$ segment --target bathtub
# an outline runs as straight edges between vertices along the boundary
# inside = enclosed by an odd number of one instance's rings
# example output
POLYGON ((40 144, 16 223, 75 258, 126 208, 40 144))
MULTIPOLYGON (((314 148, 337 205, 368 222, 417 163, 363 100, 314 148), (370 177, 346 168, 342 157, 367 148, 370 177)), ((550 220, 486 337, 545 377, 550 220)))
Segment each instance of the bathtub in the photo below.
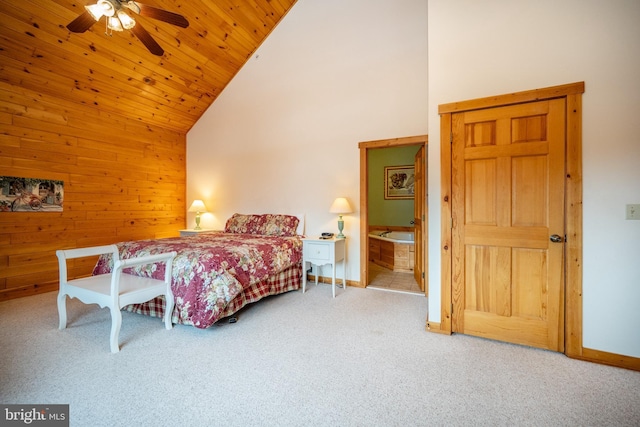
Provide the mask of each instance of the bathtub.
POLYGON ((369 237, 376 239, 397 243, 401 243, 414 244, 414 232, 410 231, 393 231, 389 232, 383 236, 380 235, 386 232, 383 231, 375 231, 369 233, 369 237))
POLYGON ((414 268, 414 233, 411 231, 395 231, 387 232, 380 230, 368 233, 369 246, 369 261, 394 271, 405 272, 412 272, 414 268))

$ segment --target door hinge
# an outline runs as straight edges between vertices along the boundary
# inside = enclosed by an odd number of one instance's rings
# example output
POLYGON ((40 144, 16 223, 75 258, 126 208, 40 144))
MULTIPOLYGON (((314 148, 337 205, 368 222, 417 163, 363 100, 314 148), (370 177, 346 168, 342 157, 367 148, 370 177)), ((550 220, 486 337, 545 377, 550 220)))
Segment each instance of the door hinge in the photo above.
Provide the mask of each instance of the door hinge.
POLYGON ((450 133, 450 144, 452 144, 453 140, 453 135, 451 131, 450 133))
POLYGON ((451 309, 450 313, 453 313, 453 304, 451 304, 451 309))
POLYGON ((423 272, 420 274, 422 275, 422 279, 425 279, 425 273, 423 272))

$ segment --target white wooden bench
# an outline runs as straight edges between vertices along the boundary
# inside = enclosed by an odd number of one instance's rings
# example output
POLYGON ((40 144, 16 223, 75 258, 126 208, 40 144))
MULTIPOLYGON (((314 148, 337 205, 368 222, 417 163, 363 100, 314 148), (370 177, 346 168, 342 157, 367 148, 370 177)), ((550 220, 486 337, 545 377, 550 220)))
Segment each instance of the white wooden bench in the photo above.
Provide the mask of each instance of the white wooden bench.
POLYGON ((164 321, 166 329, 172 329, 171 319, 174 305, 174 300, 171 288, 171 271, 176 252, 171 252, 123 260, 119 259, 117 245, 100 246, 56 251, 59 263, 59 273, 60 287, 57 301, 59 316, 59 330, 65 329, 67 324, 66 297, 77 298, 85 304, 97 304, 102 308, 109 307, 111 313, 112 321, 110 340, 110 348, 112 353, 117 353, 119 349, 118 338, 122 320, 121 308, 130 304, 143 303, 164 294, 166 303, 164 321), (99 255, 111 253, 114 264, 112 273, 67 280, 67 260, 72 259, 99 255), (164 280, 132 275, 123 272, 124 268, 166 262, 164 280))

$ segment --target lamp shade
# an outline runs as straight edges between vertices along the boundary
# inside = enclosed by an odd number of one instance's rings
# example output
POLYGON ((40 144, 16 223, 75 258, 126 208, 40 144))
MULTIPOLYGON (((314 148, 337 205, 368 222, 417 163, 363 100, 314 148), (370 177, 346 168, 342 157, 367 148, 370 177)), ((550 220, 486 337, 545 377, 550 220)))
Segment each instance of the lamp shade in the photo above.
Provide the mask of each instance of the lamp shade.
POLYGON ((349 203, 346 198, 340 197, 335 199, 330 208, 330 213, 343 214, 351 213, 352 211, 351 207, 349 203))
POLYGON ((126 29, 130 29, 134 27, 136 23, 134 19, 130 17, 127 13, 122 10, 117 11, 117 16, 121 23, 125 30, 126 29))
POLYGON ((85 8, 91 15, 97 22, 103 15, 109 17, 114 16, 116 11, 113 3, 107 0, 98 0, 97 4, 85 6, 85 8))
POLYGON ((107 17, 107 28, 108 28, 114 31, 123 31, 123 28, 120 21, 117 16, 107 17))
POLYGON ((188 212, 205 212, 208 210, 207 209, 202 200, 197 199, 192 202, 192 203, 188 210, 188 212))

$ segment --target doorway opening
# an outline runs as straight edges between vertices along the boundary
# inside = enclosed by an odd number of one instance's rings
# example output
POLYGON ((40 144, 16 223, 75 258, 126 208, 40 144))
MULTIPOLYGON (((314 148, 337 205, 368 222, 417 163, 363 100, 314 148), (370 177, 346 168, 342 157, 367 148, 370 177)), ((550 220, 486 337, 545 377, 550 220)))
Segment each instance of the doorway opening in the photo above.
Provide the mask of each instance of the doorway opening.
POLYGON ((421 290, 412 273, 408 272, 397 272, 390 268, 368 261, 369 275, 369 280, 367 288, 371 289, 404 293, 421 296, 426 294, 421 290))
POLYGON ((362 142, 359 144, 360 154, 360 277, 362 287, 426 295, 428 289, 426 276, 426 226, 427 222, 426 189, 426 157, 428 138, 426 134, 419 136, 362 142), (390 192, 387 181, 396 180, 397 185, 390 192))

